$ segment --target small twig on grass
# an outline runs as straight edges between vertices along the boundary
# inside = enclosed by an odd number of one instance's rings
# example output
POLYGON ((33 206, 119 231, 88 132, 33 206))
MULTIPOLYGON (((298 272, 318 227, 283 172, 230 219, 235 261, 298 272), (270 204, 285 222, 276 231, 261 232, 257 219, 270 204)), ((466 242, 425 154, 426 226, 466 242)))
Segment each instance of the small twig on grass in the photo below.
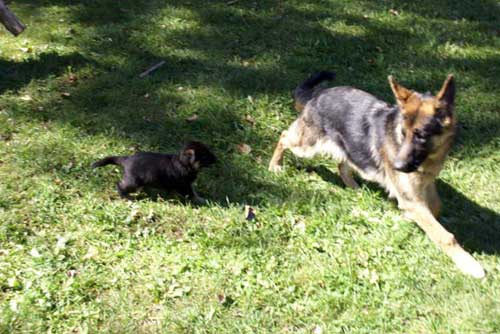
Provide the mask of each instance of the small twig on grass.
POLYGON ((146 76, 157 69, 165 64, 165 61, 162 61, 154 65, 145 71, 138 76, 142 78, 146 76))

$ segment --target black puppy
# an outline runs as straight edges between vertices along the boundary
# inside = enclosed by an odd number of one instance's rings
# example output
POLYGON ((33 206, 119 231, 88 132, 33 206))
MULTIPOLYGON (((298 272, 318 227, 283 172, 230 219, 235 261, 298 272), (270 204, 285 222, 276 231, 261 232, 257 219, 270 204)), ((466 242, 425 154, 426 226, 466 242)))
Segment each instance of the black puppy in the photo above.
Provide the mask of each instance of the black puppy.
POLYGON ((201 203, 205 202, 204 198, 199 197, 191 185, 195 181, 198 172, 201 167, 206 167, 216 162, 217 159, 207 146, 199 142, 194 141, 187 144, 179 154, 166 154, 147 152, 140 152, 130 156, 113 156, 107 157, 92 164, 92 168, 101 167, 110 164, 119 165, 124 168, 124 172, 122 180, 117 183, 117 188, 121 197, 128 198, 129 193, 132 193, 145 186, 176 191, 183 196, 187 196, 196 202, 201 203))

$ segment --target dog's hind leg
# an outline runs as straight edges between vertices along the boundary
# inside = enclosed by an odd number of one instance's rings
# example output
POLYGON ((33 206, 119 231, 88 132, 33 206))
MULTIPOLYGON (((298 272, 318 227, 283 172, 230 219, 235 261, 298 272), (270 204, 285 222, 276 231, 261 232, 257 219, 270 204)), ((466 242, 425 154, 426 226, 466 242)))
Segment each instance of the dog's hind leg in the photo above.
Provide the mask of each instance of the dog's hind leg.
POLYGON ((343 161, 341 162, 340 162, 338 166, 339 174, 344 184, 348 187, 354 189, 359 189, 359 184, 354 180, 353 175, 353 171, 351 167, 349 166, 347 162, 343 161))
POLYGON ((317 152, 316 144, 317 144, 321 137, 320 131, 310 125, 301 118, 296 119, 285 132, 284 130, 281 135, 269 165, 269 170, 276 172, 281 170, 284 152, 286 149, 290 149, 295 156, 302 158, 311 158, 321 152, 317 152))
POLYGON ((281 134, 280 138, 277 144, 270 162, 269 167, 269 171, 276 172, 282 171, 282 167, 283 157, 285 149, 289 148, 288 145, 287 134, 288 136, 288 131, 284 130, 281 134))

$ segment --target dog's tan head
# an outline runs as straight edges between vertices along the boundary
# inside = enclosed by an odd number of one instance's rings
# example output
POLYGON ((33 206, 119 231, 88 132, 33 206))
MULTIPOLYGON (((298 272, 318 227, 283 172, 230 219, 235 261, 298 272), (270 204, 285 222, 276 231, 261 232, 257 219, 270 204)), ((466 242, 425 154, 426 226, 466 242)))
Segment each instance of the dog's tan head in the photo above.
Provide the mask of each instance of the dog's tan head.
POLYGON ((420 165, 426 160, 428 156, 437 151, 443 144, 445 139, 450 137, 450 134, 454 133, 455 121, 454 111, 455 85, 453 76, 449 74, 440 91, 434 96, 429 93, 422 94, 406 88, 398 84, 391 75, 388 79, 391 87, 402 115, 401 123, 399 124, 400 132, 396 134, 400 139, 400 147, 396 157, 393 162, 394 169, 408 173, 417 170, 420 165))

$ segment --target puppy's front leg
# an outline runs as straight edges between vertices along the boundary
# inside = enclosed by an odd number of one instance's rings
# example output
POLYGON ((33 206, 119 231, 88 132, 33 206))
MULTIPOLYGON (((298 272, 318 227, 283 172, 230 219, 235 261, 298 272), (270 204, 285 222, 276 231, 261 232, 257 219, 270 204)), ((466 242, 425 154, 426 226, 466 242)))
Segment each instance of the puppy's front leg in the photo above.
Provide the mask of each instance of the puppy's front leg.
POLYGON ((192 191, 194 195, 193 200, 196 203, 202 205, 207 204, 208 201, 204 198, 199 196, 196 191, 192 187, 192 191))
POLYGON ((186 185, 182 187, 182 188, 178 190, 180 194, 187 197, 195 203, 200 204, 206 204, 207 200, 199 196, 191 184, 190 185, 186 185))
POLYGON ((480 263, 476 260, 458 244, 453 234, 447 231, 435 218, 432 212, 424 203, 409 201, 407 202, 400 203, 400 207, 405 211, 405 215, 419 225, 433 242, 441 248, 454 262, 461 271, 476 278, 481 278, 485 276, 485 272, 480 263))

